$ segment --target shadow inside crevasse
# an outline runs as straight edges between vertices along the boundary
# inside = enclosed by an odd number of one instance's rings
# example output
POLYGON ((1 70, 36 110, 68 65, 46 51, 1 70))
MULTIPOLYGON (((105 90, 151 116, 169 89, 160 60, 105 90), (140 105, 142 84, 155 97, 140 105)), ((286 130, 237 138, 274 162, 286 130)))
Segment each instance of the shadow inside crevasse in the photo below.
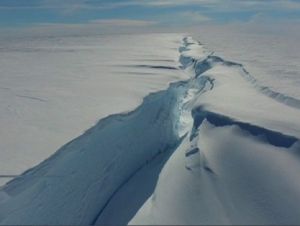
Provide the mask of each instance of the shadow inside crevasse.
POLYGON ((181 143, 183 137, 178 143, 175 147, 173 147, 166 151, 160 153, 150 160, 125 182, 111 197, 112 197, 107 203, 103 209, 91 224, 96 225, 127 225, 134 216, 143 205, 154 192, 161 170, 162 172, 163 167, 168 160, 176 149, 181 143))

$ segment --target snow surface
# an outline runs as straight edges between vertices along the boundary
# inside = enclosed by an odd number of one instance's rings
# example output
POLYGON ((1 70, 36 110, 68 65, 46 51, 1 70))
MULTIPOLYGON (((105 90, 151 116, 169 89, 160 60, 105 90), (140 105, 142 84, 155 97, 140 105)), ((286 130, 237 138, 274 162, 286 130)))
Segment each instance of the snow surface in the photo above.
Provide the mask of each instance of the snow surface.
MULTIPOLYGON (((199 42, 189 37, 173 34, 142 36, 100 37, 112 43, 106 47, 112 55, 102 55, 102 59, 105 64, 101 66, 111 72, 107 77, 99 75, 99 82, 106 79, 112 83, 104 83, 101 97, 105 99, 113 83, 118 89, 107 101, 109 106, 118 104, 114 99, 124 94, 124 112, 125 106, 137 106, 143 95, 147 95, 136 109, 130 112, 110 115, 100 120, 96 125, 62 147, 50 157, 3 186, 0 191, 0 224, 93 225, 158 224, 296 224, 300 223, 299 205, 300 197, 299 159, 300 145, 300 108, 297 97, 283 93, 261 84, 242 64, 226 60, 211 52, 199 42), (140 42, 133 50, 129 44, 140 42), (132 99, 127 97, 121 87, 126 90, 132 99), (119 80, 113 80, 113 70, 119 80), (158 75, 154 81, 152 75, 155 71, 158 75), (146 81, 158 82, 150 85, 146 81), (134 96, 135 88, 140 91, 134 96), (149 43, 149 47, 145 47, 145 43, 149 43), (120 82, 120 76, 125 79, 120 82)), ((95 80, 89 80, 96 89, 92 93, 97 94, 99 85, 95 80)), ((76 97, 80 98, 83 92, 77 90, 76 97)), ((89 86, 84 94, 90 96, 89 86)), ((98 97, 93 95, 94 100, 101 102, 98 97)))
POLYGON ((52 155, 57 149, 95 124, 100 119, 112 114, 131 110, 139 105, 146 94, 167 88, 169 82, 181 79, 186 75, 177 70, 168 70, 159 66, 173 67, 177 66, 178 53, 177 49, 181 39, 181 35, 155 34, 151 35, 115 35, 64 37, 35 37, 0 39, 0 134, 1 138, 0 147, 1 152, 0 165, 0 185, 52 155), (158 66, 152 69, 151 66, 158 66))
MULTIPOLYGON (((269 87, 273 90, 287 95, 294 98, 300 98, 299 90, 300 82, 300 45, 299 41, 300 35, 298 25, 291 29, 289 26, 283 26, 272 22, 269 27, 264 25, 259 29, 253 29, 250 24, 247 26, 242 25, 214 26, 205 26, 202 28, 191 31, 194 37, 198 39, 218 55, 228 60, 237 62, 245 65, 247 70, 258 80, 261 85, 269 87)), ((259 22, 254 23, 259 26, 259 22)))

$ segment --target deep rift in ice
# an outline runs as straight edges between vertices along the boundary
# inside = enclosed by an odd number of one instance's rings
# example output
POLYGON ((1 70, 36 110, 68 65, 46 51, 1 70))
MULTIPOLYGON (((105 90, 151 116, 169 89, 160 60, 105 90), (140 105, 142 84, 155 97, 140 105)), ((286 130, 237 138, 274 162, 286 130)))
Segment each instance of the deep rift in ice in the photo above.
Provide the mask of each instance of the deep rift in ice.
MULTIPOLYGON (((235 206, 226 200, 231 196, 221 192, 220 179, 216 177, 222 177, 219 167, 209 161, 209 147, 198 145, 205 135, 204 131, 214 133, 214 128, 223 127, 238 128, 253 136, 263 137, 261 144, 282 148, 290 148, 298 142, 298 138, 293 135, 249 123, 210 111, 197 102, 199 98, 215 90, 215 79, 204 73, 217 66, 221 65, 229 68, 242 66, 235 63, 226 61, 206 51, 201 57, 186 54, 192 44, 202 48, 201 44, 194 41, 190 38, 184 38, 180 48, 182 69, 192 73, 190 79, 170 84, 169 89, 148 95, 137 109, 128 113, 112 115, 99 121, 96 125, 58 150, 53 156, 6 184, 0 191, 0 223, 5 224, 70 224, 74 225, 83 224, 101 224, 110 223, 127 224, 131 219, 133 223, 176 223, 171 220, 182 219, 178 223, 186 224, 191 223, 226 223, 239 222, 240 218, 233 214, 235 206), (194 183, 185 184, 191 192, 180 191, 186 194, 196 194, 198 203, 190 201, 191 209, 204 213, 201 219, 193 215, 189 207, 185 207, 188 211, 182 213, 182 218, 178 213, 178 218, 167 215, 160 218, 159 211, 161 206, 165 207, 163 194, 172 195, 172 191, 166 193, 165 187, 159 186, 165 182, 162 172, 167 172, 169 162, 179 154, 185 164, 178 167, 185 174, 192 175, 194 183), (210 202, 215 205, 216 213, 210 205, 210 202), (156 221, 148 220, 155 217, 156 221), (208 197, 213 197, 211 201, 208 197)), ((270 216, 259 216, 258 222, 268 222, 270 216)), ((178 204, 168 208, 171 210, 182 207, 178 204)), ((171 187, 175 190, 183 184, 175 184, 171 187)), ((172 179, 176 178, 183 179, 179 175, 172 175, 172 179)), ((162 66, 165 71, 175 69, 162 66)), ((298 217, 294 215, 293 221, 298 217)))

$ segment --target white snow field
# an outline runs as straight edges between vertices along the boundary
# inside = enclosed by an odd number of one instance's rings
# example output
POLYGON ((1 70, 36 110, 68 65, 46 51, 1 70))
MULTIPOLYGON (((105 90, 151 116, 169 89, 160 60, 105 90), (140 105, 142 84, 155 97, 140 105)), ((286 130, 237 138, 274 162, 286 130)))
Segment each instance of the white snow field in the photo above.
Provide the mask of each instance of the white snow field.
POLYGON ((64 37, 26 37, 0 38, 0 135, 1 139, 0 146, 1 153, 0 164, 0 185, 50 156, 60 147, 92 126, 100 119, 112 114, 131 110, 139 105, 146 94, 167 88, 169 82, 182 79, 184 75, 177 70, 169 70, 157 68, 143 67, 143 65, 153 66, 163 64, 172 67, 177 66, 178 54, 177 50, 181 37, 180 35, 115 35, 64 37))
MULTIPOLYGON (((18 164, 24 155, 14 143, 27 148, 27 153, 41 156, 32 160, 28 160, 17 170, 12 165, 9 171, 1 174, 16 173, 50 156, 44 161, 2 186, 0 190, 0 224, 11 225, 27 224, 34 225, 81 225, 172 224, 237 224, 241 225, 276 224, 300 224, 300 158, 300 106, 298 96, 292 96, 261 84, 242 64, 229 61, 212 53, 200 43, 191 38, 176 34, 150 34, 113 37, 108 36, 89 38, 88 42, 82 37, 62 39, 60 46, 53 46, 58 40, 36 41, 32 49, 23 50, 21 54, 37 54, 42 62, 32 67, 24 66, 23 70, 11 66, 0 70, 17 70, 2 77, 8 100, 3 100, 4 107, 11 103, 14 110, 20 105, 26 115, 12 126, 9 121, 0 121, 9 128, 21 129, 13 133, 3 129, 6 136, 2 145, 18 156, 13 164, 18 164), (61 139, 70 140, 99 118, 103 118, 98 123, 84 133, 63 146, 55 153, 52 145, 61 145, 61 139), (36 76, 47 66, 45 77, 36 76), (35 144, 27 135, 42 140, 35 144), (20 73, 25 76, 32 74, 33 78, 20 79, 20 73), (21 142, 26 138, 34 149, 30 149, 31 145, 21 142), (47 54, 38 55, 38 51, 48 51, 47 54), (8 78, 10 74, 15 75, 15 80, 8 78), (58 60, 49 66, 51 60, 58 60)), ((17 43, 1 49, 11 58, 23 60, 17 43)), ((6 170, 4 162, 13 163, 7 156, 0 168, 6 170)), ((13 117, 7 106, 4 116, 13 117)))
MULTIPOLYGON (((300 73, 300 42, 299 44, 300 34, 299 23, 294 27, 272 23, 273 25, 266 26, 261 24, 261 28, 253 28, 250 23, 246 26, 207 26, 197 30, 191 31, 194 37, 200 40, 219 56, 226 59, 240 63, 246 66, 247 71, 257 79, 261 85, 271 88, 273 90, 280 90, 281 93, 299 99, 300 73)), ((260 23, 257 22, 258 27, 260 23)))

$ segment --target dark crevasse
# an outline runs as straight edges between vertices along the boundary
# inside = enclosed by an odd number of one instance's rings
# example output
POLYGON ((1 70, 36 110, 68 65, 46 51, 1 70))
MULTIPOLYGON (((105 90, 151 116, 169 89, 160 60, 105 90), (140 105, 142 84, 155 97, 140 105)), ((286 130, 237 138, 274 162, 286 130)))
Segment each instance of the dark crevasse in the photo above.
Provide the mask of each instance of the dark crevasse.
POLYGON ((194 120, 194 126, 192 130, 197 131, 199 127, 202 123, 205 118, 209 122, 215 126, 219 127, 236 125, 241 129, 248 132, 254 136, 261 136, 265 138, 266 142, 272 145, 279 147, 283 147, 288 148, 295 144, 298 140, 297 138, 292 136, 288 135, 275 131, 270 130, 262 127, 250 124, 245 122, 237 121, 229 117, 212 112, 207 111, 200 106, 197 108, 193 109, 192 113, 194 120))

